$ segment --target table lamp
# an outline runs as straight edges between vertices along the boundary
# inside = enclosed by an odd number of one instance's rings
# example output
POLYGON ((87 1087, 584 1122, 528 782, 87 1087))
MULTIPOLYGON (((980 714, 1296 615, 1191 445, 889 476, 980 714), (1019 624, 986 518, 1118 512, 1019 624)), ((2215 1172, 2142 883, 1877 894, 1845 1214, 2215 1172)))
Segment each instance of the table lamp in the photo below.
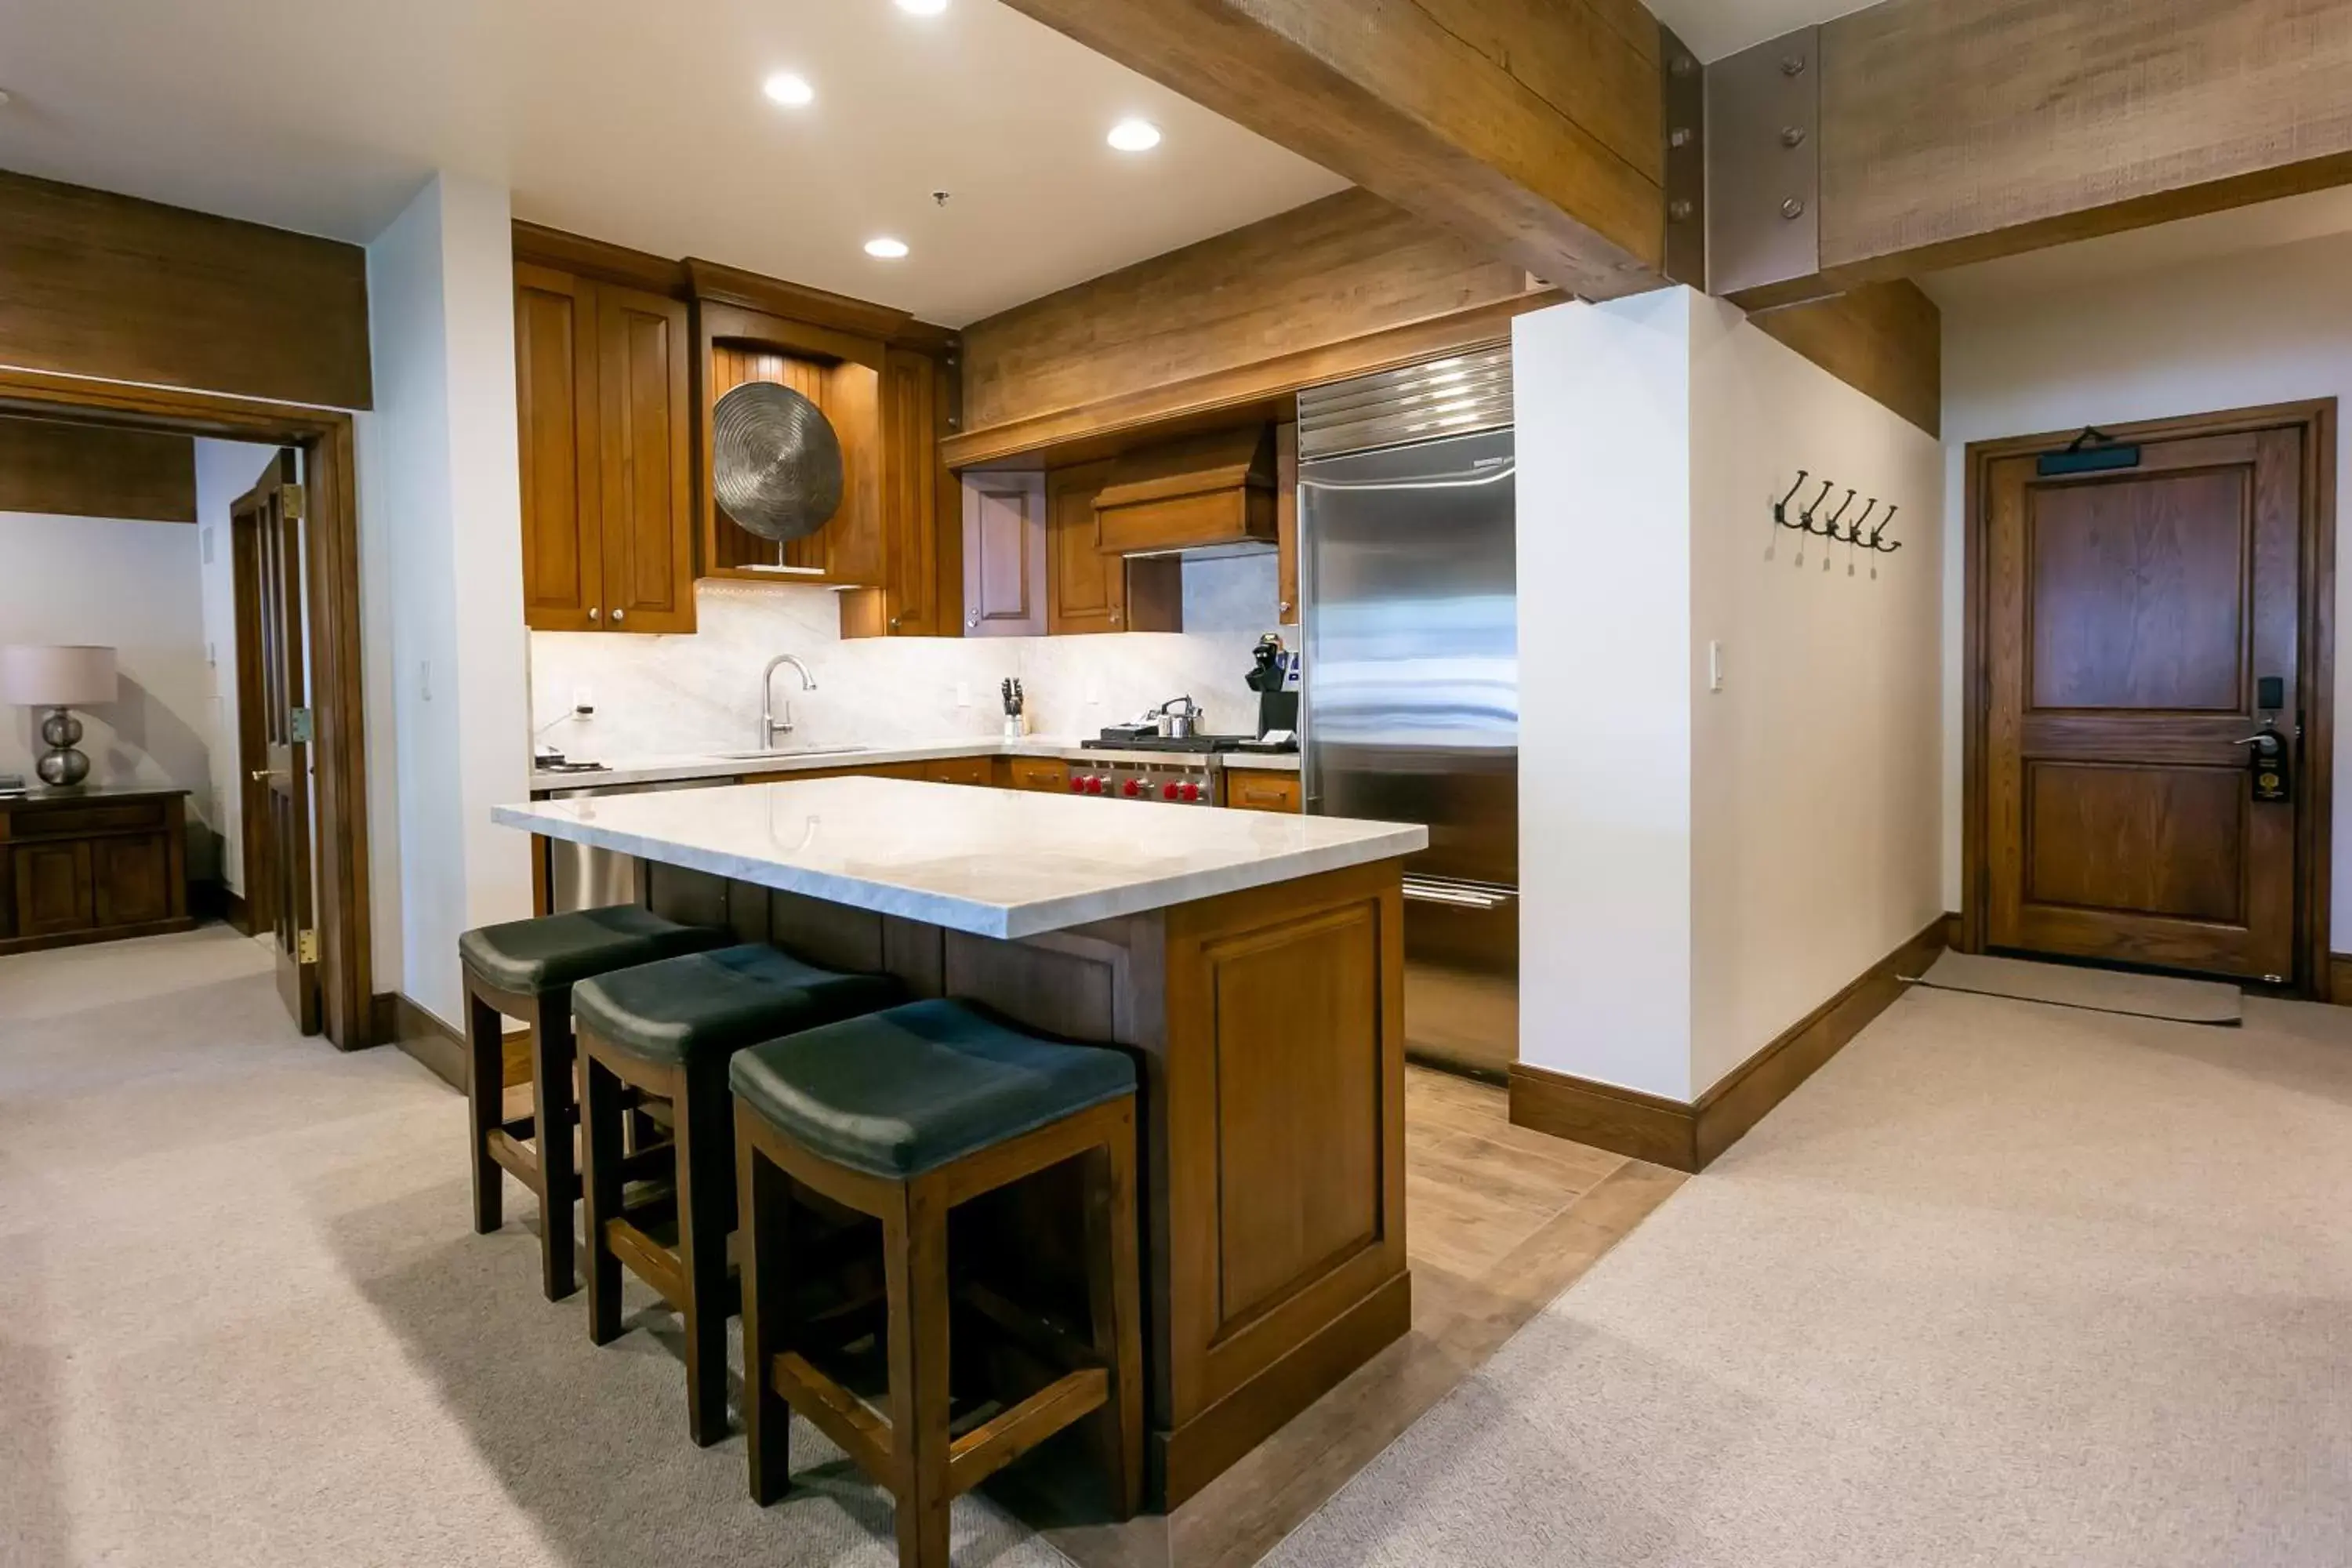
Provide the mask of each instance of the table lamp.
POLYGON ((49 748, 37 760, 37 773, 52 790, 69 791, 81 787, 89 772, 89 760, 76 746, 84 730, 69 709, 113 702, 119 694, 116 650, 111 647, 14 645, 0 647, 0 701, 50 710, 40 727, 41 737, 49 748))

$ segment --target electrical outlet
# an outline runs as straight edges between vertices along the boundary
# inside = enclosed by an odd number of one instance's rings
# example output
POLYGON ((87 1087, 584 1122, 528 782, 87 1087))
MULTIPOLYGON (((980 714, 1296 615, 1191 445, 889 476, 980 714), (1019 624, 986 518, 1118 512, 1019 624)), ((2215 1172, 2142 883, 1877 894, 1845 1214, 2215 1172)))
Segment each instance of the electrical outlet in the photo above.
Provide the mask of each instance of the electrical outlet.
POLYGON ((419 687, 420 700, 426 702, 433 701, 432 682, 432 668, 430 660, 421 660, 419 666, 419 687))
POLYGON ((1100 707, 1104 700, 1102 681, 1097 677, 1089 677, 1086 683, 1085 691, 1085 700, 1089 707, 1100 707))
POLYGON ((960 680, 954 684, 954 695, 955 706, 959 708, 970 708, 972 702, 971 686, 969 682, 960 680))
POLYGON ((572 703, 574 717, 583 720, 593 719, 595 707, 594 696, 592 688, 583 684, 573 687, 572 703))

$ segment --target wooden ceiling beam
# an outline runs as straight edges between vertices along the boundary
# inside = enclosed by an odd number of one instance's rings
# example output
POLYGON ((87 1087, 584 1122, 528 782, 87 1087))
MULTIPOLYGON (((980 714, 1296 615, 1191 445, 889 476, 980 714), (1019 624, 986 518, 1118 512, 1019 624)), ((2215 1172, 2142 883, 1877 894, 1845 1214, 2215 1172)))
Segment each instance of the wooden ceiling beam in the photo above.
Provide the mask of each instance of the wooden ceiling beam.
POLYGON ((1664 284, 1664 37, 1638 0, 1007 0, 1014 8, 1417 215, 1556 287, 1595 300, 1638 292, 1664 284))
POLYGON ((1803 218, 1818 243, 1810 265, 1725 286, 1727 205, 1716 205, 1711 247, 1717 290, 1749 307, 1774 304, 2352 182, 2352 0, 1888 0, 1753 51, 1769 68, 1817 30, 1818 135, 1790 154, 1772 146, 1779 123, 1735 124, 1722 112, 1718 81, 1741 57, 1709 66, 1708 159, 1719 189, 1730 170, 1767 168, 1790 176, 1808 159, 1819 190, 1803 218))

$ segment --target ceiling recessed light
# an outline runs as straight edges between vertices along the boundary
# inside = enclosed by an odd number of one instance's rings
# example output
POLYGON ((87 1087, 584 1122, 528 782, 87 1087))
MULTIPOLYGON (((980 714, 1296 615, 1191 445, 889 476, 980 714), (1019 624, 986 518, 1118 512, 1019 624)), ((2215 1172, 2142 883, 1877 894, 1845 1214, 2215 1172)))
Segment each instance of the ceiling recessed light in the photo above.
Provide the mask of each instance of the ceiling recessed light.
POLYGON ((1108 132, 1108 142, 1112 148, 1124 152, 1138 153, 1150 150, 1160 144, 1162 134, 1154 124, 1140 119, 1129 119, 1119 122, 1108 132))
POLYGON ((923 16, 934 16, 943 14, 948 7, 950 0, 895 0, 899 9, 909 14, 923 16))
POLYGON ((868 255, 878 258, 888 259, 903 258, 908 255, 909 247, 903 240, 886 237, 873 239, 866 242, 864 248, 868 255))
POLYGON ((789 107, 806 106, 814 100, 814 89, 805 79, 789 72, 778 72, 767 78, 761 86, 765 95, 778 104, 789 107))

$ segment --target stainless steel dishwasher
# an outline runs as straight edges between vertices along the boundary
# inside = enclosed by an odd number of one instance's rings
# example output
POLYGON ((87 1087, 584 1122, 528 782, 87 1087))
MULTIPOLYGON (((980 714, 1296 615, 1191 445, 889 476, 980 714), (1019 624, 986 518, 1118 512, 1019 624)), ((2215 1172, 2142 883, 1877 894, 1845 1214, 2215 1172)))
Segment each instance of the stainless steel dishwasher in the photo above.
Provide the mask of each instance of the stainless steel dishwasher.
MULTIPOLYGON (((556 839, 549 839, 551 912, 558 913, 636 902, 639 897, 636 858, 618 852, 556 839)), ((731 776, 556 790, 547 792, 545 799, 559 800, 724 786, 738 782, 731 776)))

